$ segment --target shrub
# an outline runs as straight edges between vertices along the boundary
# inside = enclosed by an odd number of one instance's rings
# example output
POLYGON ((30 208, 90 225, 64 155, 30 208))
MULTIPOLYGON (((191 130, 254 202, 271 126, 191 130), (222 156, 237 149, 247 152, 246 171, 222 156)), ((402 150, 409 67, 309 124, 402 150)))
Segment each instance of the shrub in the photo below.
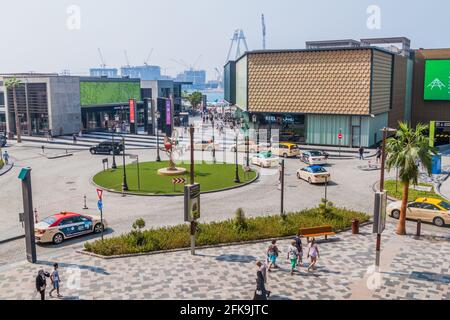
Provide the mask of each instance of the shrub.
POLYGON ((130 233, 132 236, 136 245, 140 247, 141 246, 145 245, 146 241, 146 240, 142 232, 142 230, 145 226, 145 222, 142 218, 138 218, 132 225, 133 231, 130 233))
POLYGON ((234 222, 236 227, 238 231, 243 231, 247 230, 248 226, 246 220, 244 211, 242 208, 238 208, 235 213, 235 220, 234 222))

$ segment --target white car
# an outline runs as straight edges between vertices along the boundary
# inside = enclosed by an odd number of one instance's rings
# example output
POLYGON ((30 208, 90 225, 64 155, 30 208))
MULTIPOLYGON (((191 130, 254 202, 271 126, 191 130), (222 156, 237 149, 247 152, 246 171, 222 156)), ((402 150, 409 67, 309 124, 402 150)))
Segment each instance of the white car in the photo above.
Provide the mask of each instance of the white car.
POLYGON ((305 151, 307 152, 303 152, 300 156, 300 160, 307 164, 312 165, 323 165, 327 164, 327 160, 328 158, 326 154, 320 151, 305 151))
POLYGON ((261 152, 251 158, 251 164, 259 166, 263 168, 269 168, 273 166, 278 165, 279 161, 279 159, 275 157, 272 156, 271 152, 261 152))
POLYGON ((311 184, 321 183, 325 183, 330 182, 330 177, 331 177, 330 173, 326 171, 323 167, 319 166, 308 166, 297 171, 297 175, 298 179, 304 180, 311 184))

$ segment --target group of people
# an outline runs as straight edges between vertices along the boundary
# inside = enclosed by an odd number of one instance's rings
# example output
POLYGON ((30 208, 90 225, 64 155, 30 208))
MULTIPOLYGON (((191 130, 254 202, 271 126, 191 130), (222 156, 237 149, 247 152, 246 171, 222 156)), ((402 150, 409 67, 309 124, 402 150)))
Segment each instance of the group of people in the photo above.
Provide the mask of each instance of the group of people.
MULTIPOLYGON (((375 153, 376 158, 376 162, 379 163, 381 159, 382 155, 382 148, 383 147, 379 146, 376 151, 376 155, 375 153)), ((360 160, 364 160, 364 154, 365 150, 364 147, 361 146, 358 151, 359 153, 359 158, 360 160)))
POLYGON ((41 300, 45 300, 45 295, 47 284, 47 278, 50 278, 52 288, 49 293, 49 297, 53 297, 52 294, 56 289, 57 297, 59 298, 63 297, 62 296, 59 291, 61 280, 58 269, 60 268, 56 262, 53 266, 53 272, 49 273, 43 270, 44 269, 39 270, 38 274, 36 277, 36 289, 39 294, 40 294, 41 300))
MULTIPOLYGON (((255 291, 254 300, 267 300, 271 293, 270 291, 266 290, 267 277, 267 273, 272 271, 272 269, 279 269, 277 261, 281 253, 277 245, 277 241, 273 239, 266 252, 266 262, 258 261, 256 262, 257 270, 256 289, 255 291)), ((287 249, 287 253, 286 257, 290 264, 290 271, 291 277, 299 269, 304 266, 303 259, 304 252, 302 240, 300 235, 297 235, 290 243, 287 249)), ((316 270, 317 259, 320 258, 319 248, 314 238, 312 238, 308 243, 306 250, 307 259, 311 259, 307 267, 307 271, 316 270)))

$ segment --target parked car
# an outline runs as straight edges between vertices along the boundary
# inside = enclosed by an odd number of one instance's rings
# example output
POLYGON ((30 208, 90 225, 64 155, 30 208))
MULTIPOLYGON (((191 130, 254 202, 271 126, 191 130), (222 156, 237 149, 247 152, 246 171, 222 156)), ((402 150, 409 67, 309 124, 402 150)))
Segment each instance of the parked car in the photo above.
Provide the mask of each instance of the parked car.
POLYGON ((297 173, 297 178, 300 179, 304 180, 311 184, 323 183, 330 182, 331 175, 327 170, 320 166, 316 165, 312 166, 309 166, 298 170, 297 173))
MULTIPOLYGON (((262 144, 258 145, 254 142, 253 141, 249 141, 248 145, 249 147, 249 153, 255 153, 265 151, 267 150, 267 147, 262 144)), ((238 143, 238 149, 237 147, 238 152, 246 152, 247 150, 247 143, 245 142, 240 142, 242 143, 238 143)), ((236 147, 234 144, 230 149, 231 152, 236 152, 236 147)))
POLYGON ((7 143, 7 138, 5 134, 4 133, 0 133, 0 147, 5 147, 7 143))
MULTIPOLYGON (((449 202, 434 198, 419 198, 412 202, 407 205, 406 216, 407 219, 415 220, 419 220, 426 222, 431 222, 437 226, 442 227, 450 223, 450 204, 449 202)), ((400 201, 389 204, 387 207, 387 214, 396 219, 400 218, 401 201, 400 201)))
POLYGON ((251 158, 251 164, 259 166, 263 168, 269 168, 279 163, 279 159, 276 157, 274 157, 271 151, 266 151, 255 155, 251 158))
POLYGON ((105 219, 102 226, 100 217, 97 216, 83 215, 71 212, 62 212, 50 216, 42 220, 42 221, 35 225, 35 240, 39 243, 48 243, 61 244, 64 240, 87 234, 96 233, 100 233, 102 230, 107 228, 107 223, 105 219))
POLYGON ((277 146, 273 146, 272 149, 272 153, 281 157, 287 158, 290 157, 296 157, 300 155, 300 150, 296 144, 288 142, 280 142, 277 146))
POLYGON ((307 164, 312 165, 323 165, 327 164, 328 155, 321 151, 307 151, 300 154, 300 160, 307 164))
POLYGON ((102 142, 96 146, 91 147, 90 150, 91 154, 112 154, 114 149, 114 154, 119 154, 124 150, 124 146, 122 142, 114 142, 114 147, 112 141, 104 141, 102 142))

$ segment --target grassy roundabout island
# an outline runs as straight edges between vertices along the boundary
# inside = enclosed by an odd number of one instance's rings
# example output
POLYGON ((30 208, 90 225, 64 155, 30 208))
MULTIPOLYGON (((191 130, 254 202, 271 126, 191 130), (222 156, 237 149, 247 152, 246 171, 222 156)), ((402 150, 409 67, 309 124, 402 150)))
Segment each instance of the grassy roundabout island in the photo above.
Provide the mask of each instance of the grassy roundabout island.
MULTIPOLYGON (((159 169, 168 167, 169 163, 167 160, 162 162, 144 162, 139 164, 139 171, 141 188, 139 192, 138 184, 137 164, 130 164, 126 166, 127 183, 129 188, 128 192, 135 193, 163 195, 174 195, 183 194, 183 185, 175 185, 175 192, 172 178, 185 178, 189 184, 190 168, 189 162, 181 163, 177 163, 177 167, 187 168, 187 171, 185 175, 173 177, 167 176, 161 176, 157 173, 159 169)), ((201 188, 202 192, 218 190, 242 185, 256 178, 256 172, 253 171, 245 174, 241 166, 239 166, 239 175, 241 183, 235 183, 235 165, 219 163, 215 164, 209 163, 195 163, 195 181, 201 184, 201 188)), ((121 166, 114 170, 112 169, 100 172, 92 178, 95 184, 106 189, 114 190, 119 192, 122 191, 123 167, 121 166)))

